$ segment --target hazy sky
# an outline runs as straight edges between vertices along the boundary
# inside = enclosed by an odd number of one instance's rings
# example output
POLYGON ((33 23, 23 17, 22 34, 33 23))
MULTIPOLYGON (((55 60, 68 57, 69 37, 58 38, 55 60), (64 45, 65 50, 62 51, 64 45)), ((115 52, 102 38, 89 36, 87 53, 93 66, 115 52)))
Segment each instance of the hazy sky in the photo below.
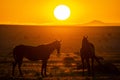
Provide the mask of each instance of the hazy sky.
POLYGON ((69 19, 65 21, 62 22, 65 23, 85 23, 94 20, 99 20, 105 22, 113 22, 120 23, 120 0, 1 0, 0 3, 0 23, 3 24, 7 23, 14 24, 46 24, 57 23, 61 22, 54 17, 53 12, 55 7, 60 4, 64 4, 69 6, 71 10, 71 15, 69 19))

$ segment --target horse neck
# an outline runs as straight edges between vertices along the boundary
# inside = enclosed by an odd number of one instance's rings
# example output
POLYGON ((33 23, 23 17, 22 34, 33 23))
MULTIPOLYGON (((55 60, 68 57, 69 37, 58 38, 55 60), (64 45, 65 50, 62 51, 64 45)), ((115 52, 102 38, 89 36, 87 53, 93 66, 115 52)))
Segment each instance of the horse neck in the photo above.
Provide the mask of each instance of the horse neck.
POLYGON ((56 49, 54 41, 53 43, 51 43, 47 45, 50 50, 50 51, 54 51, 56 49))
POLYGON ((82 43, 82 49, 87 49, 89 45, 89 42, 85 42, 87 43, 82 43))

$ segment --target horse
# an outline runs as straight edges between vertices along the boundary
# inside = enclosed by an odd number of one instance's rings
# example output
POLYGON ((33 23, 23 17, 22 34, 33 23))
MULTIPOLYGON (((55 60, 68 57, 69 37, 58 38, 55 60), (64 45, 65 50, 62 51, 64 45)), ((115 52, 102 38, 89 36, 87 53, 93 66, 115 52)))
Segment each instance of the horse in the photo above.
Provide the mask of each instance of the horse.
POLYGON ((57 54, 59 57, 60 53, 61 41, 56 40, 56 41, 53 42, 45 45, 41 45, 34 47, 36 46, 21 45, 16 46, 13 50, 13 52, 14 60, 12 70, 12 74, 14 77, 14 72, 16 65, 18 65, 18 69, 21 76, 23 76, 23 74, 21 70, 21 67, 23 60, 24 57, 28 59, 29 60, 34 61, 41 60, 42 62, 41 75, 43 76, 47 76, 46 73, 46 71, 47 63, 51 53, 55 50, 57 50, 57 54))
POLYGON ((92 71, 92 75, 94 75, 94 60, 96 60, 100 65, 101 63, 99 59, 95 54, 95 48, 93 44, 93 43, 90 42, 86 39, 89 38, 84 36, 82 42, 82 48, 80 50, 80 55, 82 63, 83 73, 84 76, 85 61, 86 63, 86 65, 88 74, 90 74, 92 71), (90 63, 90 58, 91 60, 91 66, 90 63))

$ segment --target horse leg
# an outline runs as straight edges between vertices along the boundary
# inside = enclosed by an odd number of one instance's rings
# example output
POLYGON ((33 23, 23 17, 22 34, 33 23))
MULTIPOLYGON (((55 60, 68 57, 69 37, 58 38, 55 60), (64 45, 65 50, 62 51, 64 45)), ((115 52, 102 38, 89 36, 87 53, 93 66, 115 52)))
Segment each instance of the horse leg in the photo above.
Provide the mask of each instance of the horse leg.
POLYGON ((17 64, 17 61, 13 62, 12 72, 12 76, 14 76, 14 71, 17 64))
POLYGON ((21 70, 21 68, 22 62, 19 62, 18 64, 18 68, 21 76, 23 76, 23 74, 21 70))
POLYGON ((44 74, 45 62, 46 61, 42 60, 42 66, 41 71, 41 75, 44 76, 44 74))
POLYGON ((22 62, 23 57, 21 57, 18 61, 18 67, 20 75, 23 76, 21 68, 22 62))
POLYGON ((43 69, 44 65, 43 64, 43 60, 42 63, 41 74, 43 77, 43 69))
POLYGON ((47 76, 46 72, 47 66, 47 60, 45 60, 44 63, 44 75, 47 76))
POLYGON ((83 75, 84 77, 84 60, 85 59, 81 58, 82 63, 83 75))
POLYGON ((42 64, 41 74, 43 77, 46 76, 46 68, 47 64, 46 66, 47 62, 48 61, 44 60, 43 59, 42 64))
POLYGON ((47 64, 47 60, 43 60, 42 63, 41 75, 44 76, 46 76, 46 70, 47 64))
POLYGON ((90 58, 86 59, 87 66, 88 74, 90 74, 90 63, 89 59, 90 58))
POLYGON ((92 74, 94 77, 94 57, 92 57, 92 74))

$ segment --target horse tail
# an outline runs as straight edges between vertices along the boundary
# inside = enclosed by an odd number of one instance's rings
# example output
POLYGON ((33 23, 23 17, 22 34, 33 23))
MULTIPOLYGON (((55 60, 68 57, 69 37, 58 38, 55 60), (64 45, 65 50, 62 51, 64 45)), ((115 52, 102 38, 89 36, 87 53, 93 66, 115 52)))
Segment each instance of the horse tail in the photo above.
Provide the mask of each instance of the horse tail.
POLYGON ((102 64, 100 60, 102 58, 99 58, 99 57, 95 55, 94 57, 97 63, 99 63, 101 66, 102 64))
POLYGON ((101 60, 100 62, 101 58, 95 55, 96 53, 95 52, 95 48, 93 44, 91 44, 93 52, 94 59, 95 59, 98 64, 102 65, 101 60))

